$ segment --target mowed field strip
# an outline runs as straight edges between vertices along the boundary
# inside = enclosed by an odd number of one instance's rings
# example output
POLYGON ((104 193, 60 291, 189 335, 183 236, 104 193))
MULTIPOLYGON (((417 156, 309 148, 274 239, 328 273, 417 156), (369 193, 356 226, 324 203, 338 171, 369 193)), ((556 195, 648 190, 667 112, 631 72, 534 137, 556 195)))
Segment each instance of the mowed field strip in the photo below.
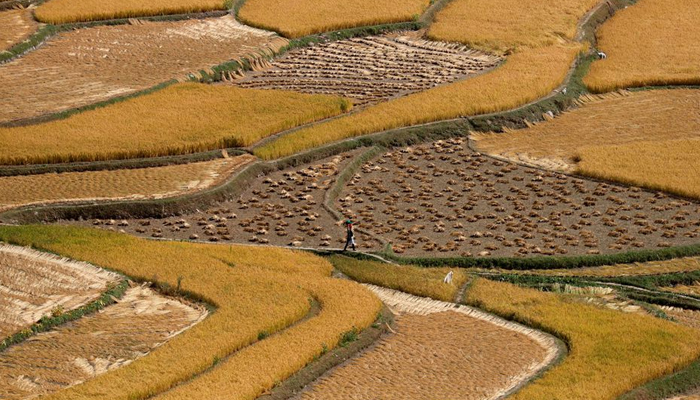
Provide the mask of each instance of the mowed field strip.
POLYGON ((36 16, 39 21, 54 24, 61 24, 75 22, 84 22, 100 20, 123 18, 130 18, 146 16, 155 16, 173 14, 187 14, 226 9, 228 2, 224 0, 160 0, 145 2, 134 0, 123 0, 107 3, 96 0, 86 0, 78 2, 67 0, 54 0, 41 4, 36 11, 36 16))
POLYGON ((185 79, 188 74, 208 69, 221 63, 246 57, 255 58, 279 49, 288 42, 272 33, 248 27, 239 23, 231 15, 219 18, 170 22, 150 22, 137 21, 133 24, 87 28, 58 34, 38 49, 6 64, 0 65, 0 122, 23 119, 87 105, 148 88, 173 79, 185 79))
POLYGON ((250 154, 204 162, 149 168, 79 172, 57 173, 21 176, 0 177, 0 211, 32 204, 42 204, 62 202, 128 199, 161 198, 181 195, 205 189, 221 183, 242 167, 255 160, 250 154))
POLYGON ((56 163, 165 156, 250 145, 270 135, 307 123, 343 113, 352 107, 349 101, 335 96, 313 95, 284 91, 260 90, 196 83, 179 83, 153 93, 105 107, 77 114, 64 119, 41 124, 0 129, 0 164, 56 163))
POLYGON ((533 0, 524 1, 504 0, 495 8, 490 0, 455 0, 437 14, 436 19, 443 29, 435 31, 433 27, 427 32, 431 40, 456 42, 469 45, 480 39, 472 27, 479 26, 479 32, 493 32, 488 45, 480 49, 495 52, 510 48, 510 54, 502 64, 491 72, 378 104, 348 116, 310 127, 280 137, 255 149, 257 155, 265 159, 275 159, 335 141, 381 131, 435 121, 513 109, 548 95, 564 82, 574 60, 584 48, 574 38, 578 23, 597 2, 590 0, 570 0, 559 2, 555 8, 546 8, 547 17, 537 23, 537 29, 519 29, 529 10, 542 7, 540 2, 533 0), (453 8, 461 8, 463 15, 451 18, 453 8))
POLYGON ((288 37, 299 37, 322 32, 354 27, 408 21, 414 20, 418 16, 429 6, 429 0, 403 0, 399 2, 387 0, 301 0, 247 0, 239 12, 239 17, 245 24, 279 32, 288 37))
POLYGON ((494 399, 504 395, 554 361, 558 353, 557 345, 552 337, 517 324, 506 321, 472 308, 415 296, 392 290, 370 285, 370 289, 396 314, 397 332, 383 338, 377 344, 315 382, 299 399, 336 399, 363 398, 386 399, 408 398, 413 399, 494 399))
POLYGON ((148 288, 138 286, 129 289, 118 302, 97 313, 31 338, 0 353, 0 395, 4 400, 24 399, 52 393, 129 364, 135 359, 146 356, 151 351, 205 318, 208 313, 204 307, 192 307, 161 295, 148 288))
POLYGON ((0 243, 0 267, 3 272, 0 276, 0 339, 4 339, 30 326, 45 316, 50 315, 55 311, 66 312, 80 307, 100 297, 110 286, 118 283, 121 279, 119 275, 82 262, 76 262, 63 258, 21 247, 8 245, 0 243))
POLYGON ((374 322, 381 308, 381 302, 370 292, 357 283, 330 278, 333 266, 322 258, 306 253, 281 249, 152 241, 91 229, 37 226, 14 227, 2 226, 0 230, 0 240, 22 245, 30 245, 116 270, 134 278, 181 289, 217 308, 209 317, 151 352, 148 356, 85 382, 50 395, 48 399, 142 399, 155 397, 161 399, 221 398, 253 399, 302 368, 320 354, 338 345, 343 334, 353 329, 362 330, 374 322), (315 301, 321 307, 317 314, 309 314, 315 301))
POLYGON ((25 39, 33 33, 37 29, 38 25, 32 16, 32 9, 25 9, 22 8, 3 11, 0 11, 0 27, 3 27, 0 31, 0 52, 7 50, 25 39))
POLYGON ((583 101, 581 107, 556 118, 523 130, 505 132, 501 134, 477 133, 472 135, 478 150, 515 160, 554 169, 574 171, 599 178, 616 180, 628 184, 638 185, 693 197, 700 197, 700 175, 688 172, 700 168, 696 155, 700 145, 697 134, 700 124, 700 90, 690 89, 675 89, 634 92, 592 97, 583 101))
POLYGON ((490 70, 498 64, 500 58, 489 54, 471 50, 463 46, 422 40, 420 32, 403 32, 389 35, 343 40, 292 51, 272 63, 272 68, 251 74, 235 83, 239 86, 249 88, 262 88, 292 90, 307 93, 333 94, 353 99, 355 105, 375 104, 388 99, 427 89, 490 70))
POLYGON ((605 92, 622 88, 659 85, 696 85, 700 83, 700 54, 697 50, 697 44, 700 39, 700 27, 697 23, 700 18, 700 3, 693 1, 655 0, 641 0, 620 12, 602 26, 597 33, 599 48, 607 54, 607 58, 594 63, 584 81, 592 92, 605 92))

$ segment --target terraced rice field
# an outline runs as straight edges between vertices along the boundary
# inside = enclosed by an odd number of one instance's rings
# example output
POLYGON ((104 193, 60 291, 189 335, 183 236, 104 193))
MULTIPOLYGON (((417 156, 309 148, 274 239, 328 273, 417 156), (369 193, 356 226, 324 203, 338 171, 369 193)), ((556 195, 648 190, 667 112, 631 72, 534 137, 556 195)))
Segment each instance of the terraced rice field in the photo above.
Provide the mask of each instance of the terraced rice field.
POLYGON ((697 141, 697 132, 700 127, 700 119, 688 115, 689 110, 696 110, 700 105, 700 90, 678 89, 635 92, 589 98, 582 103, 582 107, 527 129, 499 134, 472 134, 480 151, 556 170, 576 170, 583 174, 663 190, 694 197, 700 197, 700 181, 697 174, 684 173, 697 167, 696 153, 700 145, 697 141))
POLYGON ((621 187, 520 166, 492 159, 469 150, 462 138, 390 151, 365 164, 340 194, 336 207, 345 214, 358 215, 359 227, 392 242, 394 252, 413 255, 522 256, 611 253, 647 248, 652 249, 683 244, 695 244, 700 233, 700 208, 694 203, 670 198, 664 194, 646 192, 634 187, 621 187))
POLYGON ((591 67, 590 72, 584 79, 584 83, 594 92, 605 92, 623 88, 644 86, 689 84, 696 85, 700 83, 700 55, 697 51, 696 43, 700 40, 700 28, 697 23, 700 18, 700 4, 693 1, 678 2, 671 0, 641 0, 630 7, 618 13, 601 27, 597 34, 599 48, 607 54, 607 59, 595 62, 591 67))
POLYGON ((209 19, 151 23, 140 21, 127 25, 94 27, 62 33, 52 38, 39 49, 0 67, 0 122, 24 119, 83 106, 146 89, 172 79, 184 79, 191 73, 197 74, 223 62, 247 57, 258 58, 263 54, 270 54, 285 45, 287 41, 269 32, 251 28, 238 23, 232 16, 209 19))
POLYGON ((301 125, 343 113, 352 107, 348 100, 333 96, 305 94, 283 91, 245 89, 229 86, 194 83, 179 83, 149 94, 47 123, 16 127, 0 128, 0 164, 31 164, 124 159, 176 155, 250 145, 264 138, 301 125))
MULTIPOLYGON (((162 220, 128 220, 128 227, 123 228, 128 232, 144 236, 199 240, 292 246, 298 247, 333 248, 341 247, 345 242, 345 231, 323 207, 326 192, 334 183, 338 173, 359 152, 352 152, 322 160, 290 170, 276 172, 251 182, 247 190, 236 200, 222 203, 201 212, 162 220)), ((360 249, 379 249, 379 243, 371 237, 359 234, 357 240, 360 249)), ((108 221, 98 221, 98 225, 109 229, 108 221)), ((94 224, 96 221, 84 221, 77 224, 94 224)))
POLYGON ((49 394, 80 383, 130 363, 137 358, 143 357, 176 335, 204 319, 208 312, 201 306, 193 307, 163 296, 145 287, 132 287, 117 303, 97 313, 51 331, 33 337, 0 353, 0 396, 4 399, 23 399, 49 394))
POLYGON ((691 295, 700 296, 700 282, 697 282, 693 285, 678 285, 673 287, 665 288, 667 290, 678 293, 691 295))
POLYGON ((369 286, 389 308, 399 315, 395 318, 397 332, 381 339, 376 345, 345 364, 327 373, 297 399, 338 399, 363 398, 386 399, 408 398, 415 399, 492 399, 503 395, 531 377, 554 360, 559 352, 551 337, 516 324, 511 323, 470 308, 413 296, 387 289, 369 286))
POLYGON ((684 309, 675 307, 663 306, 661 308, 664 313, 678 322, 682 324, 696 329, 700 329, 700 311, 684 309))
POLYGON ((387 0, 318 0, 314 1, 306 0, 302 1, 294 0, 251 0, 245 2, 239 13, 239 17, 246 24, 279 32, 288 37, 299 37, 321 32, 336 30, 347 28, 413 20, 422 13, 429 4, 428 0, 405 0, 398 2, 387 0))
POLYGON ((292 90, 307 93, 333 94, 353 99, 356 106, 371 104, 445 84, 490 70, 499 63, 501 58, 452 44, 421 40, 419 32, 404 32, 381 36, 351 39, 328 43, 289 52, 283 57, 274 61, 271 68, 251 74, 235 83, 243 88, 262 88, 292 90))
POLYGON ((144 2, 133 0, 123 0, 107 3, 97 0, 85 0, 78 3, 64 0, 57 0, 41 4, 36 11, 37 18, 43 22, 55 24, 122 18, 131 18, 144 16, 195 13, 227 9, 226 2, 222 0, 163 0, 144 2))
POLYGON ((233 173, 254 160, 253 156, 244 155, 235 157, 197 163, 150 168, 60 173, 6 177, 0 177, 0 211, 32 204, 43 204, 61 202, 156 198, 172 197, 205 189, 217 185, 229 178, 233 173))
POLYGON ((0 52, 7 50, 16 44, 24 40, 34 32, 38 26, 36 22, 32 17, 32 9, 13 9, 15 10, 0 11, 0 25, 2 29, 0 32, 0 52))
POLYGON ((78 308, 98 298, 120 279, 118 275, 85 263, 75 262, 20 247, 0 244, 0 268, 3 272, 0 277, 0 339, 4 339, 32 325, 46 315, 51 315, 55 311, 63 312, 78 308))

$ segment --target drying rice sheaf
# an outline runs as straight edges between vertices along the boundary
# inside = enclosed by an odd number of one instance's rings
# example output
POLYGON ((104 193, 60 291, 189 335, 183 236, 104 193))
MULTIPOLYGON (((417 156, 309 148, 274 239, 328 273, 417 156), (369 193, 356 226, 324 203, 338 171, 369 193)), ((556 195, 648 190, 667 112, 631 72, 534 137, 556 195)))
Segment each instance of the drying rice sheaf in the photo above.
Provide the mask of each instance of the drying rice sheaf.
POLYGON ((3 27, 0 31, 0 53, 11 48, 14 45, 19 43, 25 39, 39 27, 32 17, 32 9, 25 9, 21 8, 19 9, 9 10, 0 12, 0 27, 3 27))
POLYGON ((294 90, 305 93, 333 94, 352 98, 356 106, 370 104, 434 87, 486 71, 496 66, 500 59, 492 55, 471 50, 460 45, 432 42, 421 39, 418 32, 403 32, 381 36, 351 39, 327 43, 289 52, 282 58, 274 61, 271 68, 249 75, 244 79, 236 82, 240 87, 294 90))
POLYGON ((120 279, 118 275, 98 268, 86 263, 78 262, 20 247, 0 244, 0 302, 0 339, 3 339, 35 323, 45 316, 57 312, 69 311, 80 307, 96 299, 112 285, 117 283, 120 279))
POLYGON ((582 159, 578 170, 587 175, 606 178, 700 198, 700 175, 692 172, 698 170, 697 157, 693 156, 700 145, 697 141, 697 132, 700 127, 700 119, 691 111, 700 108, 700 90, 678 89, 670 90, 647 91, 591 97, 582 102, 582 107, 527 129, 499 134, 472 134, 477 148, 481 151, 528 163, 549 167, 571 170, 577 167, 576 160, 582 159))
POLYGON ((219 18, 170 22, 147 22, 135 20, 131 24, 114 26, 100 26, 69 31, 56 35, 38 49, 0 67, 0 122, 30 118, 91 104, 143 90, 173 79, 185 80, 190 73, 199 76, 200 72, 222 63, 247 57, 259 68, 262 59, 288 44, 287 40, 269 32, 244 26, 229 15, 219 18))
MULTIPOLYGON (((494 7, 490 0, 456 0, 436 15, 438 20, 449 14, 451 7, 488 9, 489 18, 507 29, 499 30, 490 40, 489 47, 483 47, 486 51, 512 46, 512 36, 524 35, 523 41, 531 44, 517 49, 501 66, 489 73, 382 103, 349 116, 300 130, 272 141, 256 149, 256 154, 265 159, 279 158, 328 143, 371 133, 446 119, 482 114, 512 109, 548 95, 564 82, 572 64, 583 47, 558 32, 576 30, 576 24, 595 2, 590 0, 568 1, 548 7, 539 6, 547 11, 548 18, 537 23, 538 29, 519 31, 514 28, 522 25, 524 8, 524 2, 515 0, 504 0, 501 7, 494 7), (542 46, 541 39, 555 37, 562 37, 549 46, 542 46)), ((466 44, 478 39, 471 27, 478 26, 481 19, 479 12, 468 12, 459 19, 444 18, 444 23, 451 35, 439 32, 429 33, 433 40, 455 41, 466 44)))
POLYGON ((253 399, 302 367, 324 351, 337 345, 343 333, 353 328, 362 329, 374 322, 381 305, 377 298, 358 284, 330 278, 332 267, 328 262, 311 254, 281 249, 244 246, 199 245, 173 242, 154 242, 119 234, 90 229, 38 226, 12 227, 0 227, 0 240, 36 247, 111 268, 141 280, 151 280, 183 289, 217 307, 217 311, 200 323, 130 364, 49 396, 48 399, 145 399, 161 393, 160 399, 222 398, 253 399), (300 322, 310 311, 310 299, 316 299, 321 307, 319 314, 300 322))
POLYGON ((198 163, 149 168, 61 173, 7 177, 0 177, 0 211, 21 206, 59 202, 157 198, 169 197, 206 189, 222 182, 243 166, 255 160, 250 154, 198 163))
POLYGON ((381 0, 377 1, 363 0, 302 0, 247 0, 239 12, 240 19, 246 24, 279 32, 288 37, 299 37, 321 32, 360 26, 409 21, 420 15, 428 5, 428 0, 405 0, 399 1, 381 0))
POLYGON ((161 15, 197 13, 218 10, 224 10, 230 2, 223 0, 160 0, 144 2, 137 0, 122 0, 107 2, 96 0, 83 0, 79 2, 68 0, 54 0, 41 4, 36 11, 36 16, 39 21, 54 24, 59 24, 77 22, 84 22, 111 19, 161 15))
POLYGON ((621 88, 657 85, 696 85, 700 83, 700 54, 697 50, 697 44, 700 39, 700 27, 697 23, 700 18, 700 3, 692 1, 656 0, 640 0, 632 6, 620 12, 602 26, 598 33, 598 47, 607 54, 607 59, 595 62, 591 67, 590 72, 583 81, 593 92, 606 92, 621 88))
POLYGON ((700 296, 700 282, 696 282, 695 284, 691 285, 678 285, 673 287, 665 288, 663 289, 682 294, 694 295, 695 296, 700 296))
POLYGON ((552 337, 522 326, 487 314, 472 308, 415 296, 375 286, 369 286, 391 310, 399 314, 395 320, 398 332, 383 339, 376 345, 341 367, 334 369, 299 397, 305 399, 358 398, 395 399, 400 398, 423 399, 495 399, 501 397, 554 361, 558 352, 556 344, 552 337))
POLYGON ((290 128, 341 113, 349 108, 347 100, 331 96, 301 94, 292 92, 248 89, 192 83, 184 83, 174 85, 154 93, 44 124, 0 129, 0 164, 42 163, 104 160, 182 154, 236 146, 247 146, 265 137, 290 128))
POLYGON ((624 393, 649 381, 682 369, 700 356, 700 337, 694 329, 650 316, 633 313, 624 313, 581 303, 562 294, 545 293, 532 289, 524 289, 510 284, 478 279, 466 294, 468 303, 499 315, 507 315, 520 322, 530 325, 535 325, 566 339, 569 344, 570 352, 563 362, 545 373, 513 396, 514 399, 554 399, 558 398, 594 400, 613 399, 624 393))
POLYGON ((31 338, 0 353, 0 396, 6 400, 24 399, 39 395, 46 395, 80 383, 112 370, 122 367, 141 357, 205 318, 208 313, 204 307, 195 308, 160 295, 145 287, 135 287, 128 290, 119 301, 96 314, 85 317, 77 321, 31 338))
POLYGON ((354 280, 365 283, 369 283, 391 289, 409 292, 419 296, 423 296, 443 301, 453 301, 458 291, 467 282, 467 276, 463 270, 448 268, 423 268, 406 265, 395 265, 378 262, 358 260, 353 258, 335 256, 330 259, 336 269, 354 280), (443 281, 449 272, 453 273, 451 282, 447 284, 443 281))

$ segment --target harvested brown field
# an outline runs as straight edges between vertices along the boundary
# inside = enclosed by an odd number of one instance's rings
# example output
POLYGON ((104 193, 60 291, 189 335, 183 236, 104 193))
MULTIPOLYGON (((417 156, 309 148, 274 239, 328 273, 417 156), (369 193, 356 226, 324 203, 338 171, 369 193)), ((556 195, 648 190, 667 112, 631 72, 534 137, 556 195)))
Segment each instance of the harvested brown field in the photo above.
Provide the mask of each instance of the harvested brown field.
POLYGON ((0 339, 4 339, 28 327, 47 315, 51 315, 54 311, 61 312, 73 310, 99 298, 110 286, 115 284, 121 279, 118 275, 85 263, 72 261, 21 247, 0 244, 0 268, 3 272, 0 276, 0 339))
POLYGON ((634 92, 592 97, 582 102, 582 107, 527 129, 499 134, 472 134, 480 151, 551 169, 576 170, 586 175, 605 178, 694 197, 700 197, 700 181, 697 174, 684 172, 699 167, 696 155, 700 144, 697 140, 697 133, 700 128, 700 119, 688 114, 689 110, 697 110, 700 106, 700 90, 678 89, 634 92))
POLYGON ((695 310, 691 310, 674 307, 666 306, 662 306, 661 308, 664 313, 679 323, 696 329, 700 329, 700 311, 695 310))
POLYGON ((274 34, 242 25, 229 15, 219 18, 170 22, 151 22, 137 21, 128 25, 93 27, 62 33, 52 38, 39 49, 0 67, 0 122, 24 119, 87 105, 149 88, 172 79, 181 79, 224 62, 248 57, 257 59, 285 45, 287 41, 274 34))
POLYGON ((148 354, 152 350, 205 318, 208 312, 201 306, 193 307, 162 296, 145 287, 130 288, 119 302, 99 312, 46 333, 39 334, 0 353, 0 396, 4 399, 25 399, 54 392, 83 382, 91 378, 120 367, 148 354))
POLYGON ((32 34, 36 30, 38 26, 32 15, 32 9, 23 9, 18 9, 3 11, 0 12, 0 27, 3 27, 0 31, 0 52, 7 50, 24 40, 32 34))
POLYGON ((700 296, 700 282, 696 282, 694 285, 679 285, 672 287, 665 288, 663 289, 677 293, 691 295, 700 296))
POLYGON ((38 204, 104 200, 158 198, 177 196, 205 189, 221 183, 242 167, 255 160, 253 155, 242 155, 234 157, 196 163, 150 168, 60 173, 7 177, 0 177, 0 211, 32 204, 38 204))
MULTIPOLYGON (((247 190, 236 200, 225 202, 200 212, 161 220, 128 220, 128 227, 117 227, 114 221, 91 221, 73 222, 80 224, 93 224, 109 229, 120 228, 129 233, 145 236, 184 239, 278 245, 299 247, 328 248, 342 247, 345 242, 345 231, 322 205, 327 191, 334 183, 337 175, 359 152, 352 152, 321 160, 315 163, 300 166, 292 170, 280 171, 258 178, 249 185, 247 190)), ((358 234, 357 241, 360 249, 379 249, 379 243, 369 236, 358 234)))
POLYGON ((85 0, 78 2, 67 0, 52 0, 52 1, 40 4, 36 12, 37 19, 43 22, 54 24, 58 24, 122 18, 130 18, 155 15, 184 14, 198 13, 217 10, 223 10, 227 8, 225 0, 161 0, 144 2, 137 0, 123 0, 108 2, 97 0, 85 0))
POLYGON ((584 79, 584 83, 594 92, 605 92, 622 88, 657 85, 696 85, 700 83, 700 54, 697 50, 697 44, 700 39, 700 26, 697 22, 700 18, 700 3, 695 1, 651 0, 642 0, 618 13, 601 27, 597 34, 599 48, 607 54, 607 58, 593 63, 589 73, 584 79))
POLYGON ((298 397, 302 399, 348 399, 352 398, 395 399, 403 398, 420 399, 496 399, 531 377, 554 360, 558 351, 553 339, 536 331, 492 316, 471 308, 413 296, 387 289, 369 286, 398 315, 395 319, 397 332, 385 337, 377 344, 343 365, 329 372, 298 397))
MULTIPOLYGON (((591 277, 608 277, 631 276, 656 275, 692 272, 700 270, 700 258, 693 257, 659 261, 654 261, 641 263, 619 264, 606 266, 565 269, 547 269, 524 271, 507 271, 503 270, 498 272, 511 274, 516 273, 540 275, 568 276, 591 277)), ((475 268, 467 271, 482 272, 486 272, 486 270, 475 268)), ((680 293, 684 293, 682 287, 675 287, 680 289, 680 293)), ((695 294, 700 295, 700 286, 695 294)), ((487 270, 492 272, 495 270, 487 270)))
POLYGON ((251 74, 235 83, 241 87, 292 90, 305 93, 337 95, 353 99, 356 106, 370 104, 428 89, 492 69, 499 63, 500 58, 455 44, 434 42, 421 39, 421 32, 403 32, 381 36, 357 38, 327 43, 292 51, 272 63, 272 68, 251 74))
POLYGON ((413 147, 393 150, 365 164, 341 192, 336 207, 345 214, 358 214, 359 227, 391 242, 394 252, 413 255, 454 256, 528 256, 615 253, 640 249, 655 249, 674 245, 695 244, 700 236, 700 206, 688 201, 673 199, 661 193, 646 192, 634 187, 623 187, 574 178, 570 176, 521 166, 493 159, 470 150, 463 139, 453 139, 413 147))
POLYGON ((299 37, 322 32, 347 28, 397 22, 410 21, 422 14, 429 4, 428 0, 403 0, 399 2, 387 0, 372 1, 368 0, 318 0, 314 1, 284 0, 250 0, 245 2, 239 13, 239 18, 246 24, 279 32, 288 37, 299 37))
POLYGON ((34 164, 123 159, 186 154, 211 150, 251 145, 271 135, 308 123, 340 114, 351 107, 349 100, 332 96, 304 94, 284 91, 260 90, 188 82, 176 84, 155 92, 105 107, 80 113, 63 119, 41 124, 0 129, 0 164, 34 164))

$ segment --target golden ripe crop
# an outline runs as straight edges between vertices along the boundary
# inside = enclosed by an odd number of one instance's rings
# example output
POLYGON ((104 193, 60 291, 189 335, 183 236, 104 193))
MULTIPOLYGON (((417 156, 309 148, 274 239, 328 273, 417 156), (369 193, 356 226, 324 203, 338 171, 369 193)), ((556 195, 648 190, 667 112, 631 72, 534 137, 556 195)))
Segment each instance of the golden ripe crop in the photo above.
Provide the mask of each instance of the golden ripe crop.
POLYGON ((428 297, 443 301, 451 302, 462 285, 467 282, 467 277, 463 270, 448 268, 423 268, 412 266, 393 265, 379 262, 359 260, 340 256, 334 256, 330 260, 337 269, 354 280, 365 283, 369 283, 380 286, 414 294, 418 296, 428 297), (454 274, 452 282, 448 284, 442 281, 451 270, 454 274))
POLYGON ((241 21, 249 25, 276 31, 288 37, 299 37, 317 33, 353 27, 410 21, 422 13, 429 4, 428 0, 403 0, 398 2, 386 0, 373 1, 369 0, 259 0, 247 0, 241 9, 239 15, 241 21))
POLYGON ((653 0, 640 0, 635 4, 619 12, 598 31, 598 47, 607 54, 607 58, 594 63, 584 81, 591 91, 600 93, 622 88, 659 85, 700 85, 700 54, 697 50, 697 44, 700 39, 700 3, 695 1, 653 0))
POLYGON ((77 22, 84 22, 100 20, 174 14, 184 14, 226 9, 226 1, 222 0, 159 0, 146 2, 137 0, 123 0, 108 2, 97 0, 85 0, 78 2, 67 0, 57 0, 40 4, 35 13, 38 20, 45 23, 58 24, 77 22))
POLYGON ((381 306, 377 298, 358 284, 330 278, 332 267, 327 261, 307 253, 281 249, 150 241, 103 231, 76 228, 27 226, 23 227, 0 227, 0 240, 37 247, 119 271, 135 278, 177 286, 217 307, 208 318, 155 350, 151 354, 128 365, 48 397, 52 399, 92 399, 97 395, 105 399, 144 399, 168 391, 163 397, 176 398, 184 393, 198 393, 193 397, 220 398, 252 399, 298 370, 327 348, 336 346, 342 334, 353 327, 363 329, 373 322, 381 306), (310 310, 310 298, 319 301, 321 309, 319 314, 301 322, 310 310), (208 385, 212 381, 225 383, 221 385, 208 385), (262 340, 265 335, 281 333, 262 340), (246 385, 237 385, 244 379, 246 385), (214 365, 213 369, 199 376, 214 365))
POLYGON ((698 118, 688 118, 688 110, 697 108, 700 103, 700 90, 679 89, 635 92, 603 96, 583 102, 583 107, 527 129, 499 134, 474 134, 478 150, 513 159, 545 164, 548 159, 572 169, 578 167, 580 173, 695 197, 700 196, 700 179, 697 173, 687 173, 698 168, 697 154, 700 144, 696 139, 700 124, 698 118))
POLYGON ((322 95, 310 95, 284 91, 244 89, 227 86, 216 86, 192 83, 172 85, 160 91, 106 107, 78 114, 65 119, 38 125, 0 129, 0 163, 7 164, 87 161, 182 154, 235 146, 248 146, 268 136, 299 125, 342 113, 350 107, 348 101, 338 97, 322 95))
POLYGON ((628 314, 578 302, 560 295, 521 288, 510 284, 478 279, 466 294, 469 303, 497 314, 511 316, 517 321, 536 326, 565 338, 569 343, 570 352, 561 364, 548 371, 513 396, 516 400, 565 398, 572 400, 601 400, 614 399, 626 392, 651 380, 671 373, 686 366, 700 356, 700 340, 695 330, 664 320, 647 315, 628 314))
POLYGON ((349 116, 300 130, 276 139, 255 150, 256 154, 265 159, 273 159, 339 140, 391 129, 441 120, 501 111, 512 109, 545 96, 558 87, 565 79, 572 63, 583 47, 568 41, 576 29, 576 23, 596 1, 588 0, 566 1, 566 7, 539 7, 548 11, 548 18, 537 23, 537 29, 520 29, 526 20, 521 13, 510 11, 518 10, 522 3, 514 0, 502 0, 503 7, 494 7, 492 2, 484 0, 455 0, 437 15, 438 27, 430 31, 429 36, 434 40, 445 40, 473 44, 481 41, 483 50, 496 50, 521 45, 500 67, 489 73, 382 103, 349 116), (480 28, 474 29, 482 19, 477 13, 468 13, 458 18, 450 18, 450 9, 489 9, 488 15, 506 30, 496 30, 487 41, 477 34, 480 28), (562 38, 561 31, 569 32, 562 38), (516 44, 514 37, 519 37, 520 41, 516 44))
POLYGON ((573 40, 576 34, 577 25, 581 17, 599 2, 598 0, 563 0, 550 5, 545 5, 539 0, 525 0, 521 1, 505 0, 484 1, 480 0, 456 0, 449 3, 436 17, 428 32, 428 36, 434 40, 460 42, 475 48, 500 51, 509 49, 546 47, 567 40, 573 40))

